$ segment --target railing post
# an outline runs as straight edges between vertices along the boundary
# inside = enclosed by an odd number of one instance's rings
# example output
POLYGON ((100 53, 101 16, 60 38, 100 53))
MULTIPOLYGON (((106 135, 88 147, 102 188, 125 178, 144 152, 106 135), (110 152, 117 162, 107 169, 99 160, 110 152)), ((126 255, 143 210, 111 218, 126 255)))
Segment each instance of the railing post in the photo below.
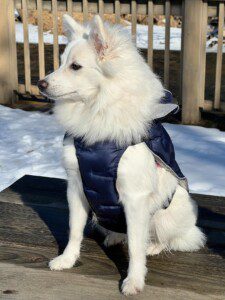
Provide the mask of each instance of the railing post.
POLYGON ((200 113, 199 106, 202 95, 203 84, 201 84, 204 73, 201 68, 202 40, 203 16, 203 9, 204 5, 203 0, 184 0, 183 24, 182 45, 183 46, 182 53, 182 122, 185 124, 197 124, 200 119, 200 113))
POLYGON ((17 64, 16 55, 15 36, 14 0, 0 0, 0 104, 11 104, 15 98, 13 90, 17 88, 16 83, 17 85, 17 64))

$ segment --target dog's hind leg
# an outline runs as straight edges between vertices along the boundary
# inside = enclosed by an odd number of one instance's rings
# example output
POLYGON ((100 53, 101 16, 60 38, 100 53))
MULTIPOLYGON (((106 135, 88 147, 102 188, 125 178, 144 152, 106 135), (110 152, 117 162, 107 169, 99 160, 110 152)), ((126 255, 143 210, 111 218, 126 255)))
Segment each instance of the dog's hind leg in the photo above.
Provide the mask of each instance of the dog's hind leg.
POLYGON ((205 246, 206 239, 205 235, 202 232, 197 226, 192 226, 194 227, 190 228, 184 236, 175 238, 170 241, 170 248, 171 250, 180 251, 186 251, 191 252, 196 251, 205 246))
POLYGON ((106 247, 110 247, 118 244, 125 243, 127 241, 127 237, 126 234, 114 232, 110 231, 107 235, 104 241, 104 246, 106 247))
POLYGON ((196 225, 197 215, 197 207, 195 203, 191 198, 187 191, 183 187, 178 186, 171 202, 167 209, 161 209, 155 213, 151 221, 151 226, 153 239, 152 243, 147 250, 147 255, 154 255, 159 253, 163 250, 195 251, 199 249, 204 246, 205 242, 205 235, 201 231, 196 225))
POLYGON ((89 206, 87 202, 86 198, 84 194, 77 160, 74 152, 75 150, 74 146, 67 145, 64 150, 65 160, 65 164, 67 168, 68 181, 67 194, 68 201, 69 207, 69 222, 70 228, 69 241, 62 255, 59 256, 50 261, 49 266, 51 270, 59 270, 72 268, 78 258, 80 254, 80 249, 83 236, 84 227, 85 227, 88 215, 89 210, 89 206))
POLYGON ((167 245, 156 242, 151 242, 151 243, 148 247, 146 253, 146 254, 151 256, 156 255, 163 251, 164 249, 165 251, 166 246, 167 245))

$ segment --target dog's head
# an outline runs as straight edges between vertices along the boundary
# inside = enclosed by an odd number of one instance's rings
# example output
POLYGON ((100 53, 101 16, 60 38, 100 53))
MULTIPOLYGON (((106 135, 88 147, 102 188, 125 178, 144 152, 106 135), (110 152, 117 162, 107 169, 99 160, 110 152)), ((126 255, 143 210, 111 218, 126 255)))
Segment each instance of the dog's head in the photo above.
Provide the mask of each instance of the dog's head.
POLYGON ((150 122, 155 118, 160 117, 175 107, 159 104, 161 98, 164 94, 163 88, 159 79, 151 70, 137 50, 126 28, 119 25, 112 25, 104 23, 99 16, 95 16, 88 26, 81 25, 68 15, 64 15, 63 20, 64 31, 68 39, 68 44, 61 58, 61 67, 37 83, 42 94, 51 99, 56 100, 55 113, 58 120, 66 130, 76 136, 82 136, 90 143, 98 140, 111 139, 117 140, 118 144, 129 143, 133 141, 139 141, 146 133, 150 122))
POLYGON ((57 100, 71 100, 75 101, 80 100, 84 101, 93 97, 98 93, 106 78, 112 74, 114 68, 110 68, 110 72, 107 72, 107 65, 103 66, 106 56, 113 55, 112 46, 110 50, 109 48, 113 41, 108 36, 106 27, 99 16, 95 16, 89 26, 90 27, 85 27, 78 23, 68 15, 63 15, 63 25, 64 31, 68 39, 68 44, 64 52, 61 57, 61 63, 60 68, 43 79, 38 82, 38 86, 42 94, 50 98, 57 100))

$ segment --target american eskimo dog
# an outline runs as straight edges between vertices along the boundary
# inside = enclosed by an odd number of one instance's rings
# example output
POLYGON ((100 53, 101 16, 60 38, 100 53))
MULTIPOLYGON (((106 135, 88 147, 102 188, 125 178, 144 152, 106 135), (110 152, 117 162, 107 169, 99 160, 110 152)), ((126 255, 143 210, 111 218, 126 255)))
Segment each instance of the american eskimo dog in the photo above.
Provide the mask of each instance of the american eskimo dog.
MULTIPOLYGON (((85 27, 79 24, 68 15, 64 15, 63 22, 65 32, 69 41, 61 58, 61 65, 59 69, 47 76, 38 84, 42 94, 52 99, 56 100, 55 111, 56 118, 64 127, 68 135, 64 147, 64 161, 68 176, 68 188, 67 193, 70 212, 70 229, 69 242, 62 255, 51 260, 49 264, 51 270, 59 270, 72 268, 79 256, 83 233, 91 205, 86 196, 96 194, 93 186, 93 191, 83 190, 88 181, 99 177, 105 179, 106 175, 86 174, 85 168, 89 168, 88 161, 85 166, 85 160, 96 143, 111 143, 120 150, 125 149, 121 156, 117 166, 115 188, 119 198, 118 202, 123 208, 126 217, 127 233, 127 239, 129 251, 129 263, 128 274, 121 287, 123 295, 134 295, 143 289, 146 275, 146 255, 155 255, 164 250, 196 251, 205 245, 205 236, 196 225, 197 213, 197 208, 184 185, 180 184, 179 178, 167 168, 157 162, 157 158, 144 141, 148 135, 148 130, 155 119, 174 109, 174 104, 166 105, 160 104, 160 100, 163 96, 164 92, 161 82, 144 61, 133 44, 126 30, 120 26, 104 24, 99 16, 95 16, 91 23, 85 27), (80 146, 80 142, 85 148, 85 156, 80 146), (170 203, 165 209, 165 204, 170 198, 170 203)), ((124 241, 124 234, 109 231, 104 244, 108 246, 124 241)), ((106 193, 104 184, 109 184, 106 179, 100 189, 106 193)), ((106 154, 103 160, 109 159, 106 154)), ((113 210, 111 206, 104 208, 113 210)), ((107 151, 112 148, 107 145, 107 151)))

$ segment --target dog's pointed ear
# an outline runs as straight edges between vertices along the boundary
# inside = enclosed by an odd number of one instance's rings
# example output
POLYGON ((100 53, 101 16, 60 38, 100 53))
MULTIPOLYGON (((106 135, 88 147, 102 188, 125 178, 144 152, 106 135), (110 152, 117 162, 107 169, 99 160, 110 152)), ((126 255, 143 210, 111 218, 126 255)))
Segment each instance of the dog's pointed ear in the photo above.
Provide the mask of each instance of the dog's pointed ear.
POLYGON ((91 44, 95 49, 98 55, 102 58, 104 55, 104 51, 107 47, 106 38, 106 33, 103 21, 99 15, 97 15, 93 18, 92 23, 91 30, 89 36, 89 41, 91 44))
POLYGON ((178 112, 179 108, 179 106, 175 104, 158 104, 153 108, 152 112, 154 119, 159 119, 164 117, 172 113, 174 114, 178 112))
POLYGON ((62 21, 63 25, 63 31, 65 34, 69 42, 78 38, 78 37, 82 37, 84 33, 84 27, 73 19, 70 15, 64 13, 62 21))

